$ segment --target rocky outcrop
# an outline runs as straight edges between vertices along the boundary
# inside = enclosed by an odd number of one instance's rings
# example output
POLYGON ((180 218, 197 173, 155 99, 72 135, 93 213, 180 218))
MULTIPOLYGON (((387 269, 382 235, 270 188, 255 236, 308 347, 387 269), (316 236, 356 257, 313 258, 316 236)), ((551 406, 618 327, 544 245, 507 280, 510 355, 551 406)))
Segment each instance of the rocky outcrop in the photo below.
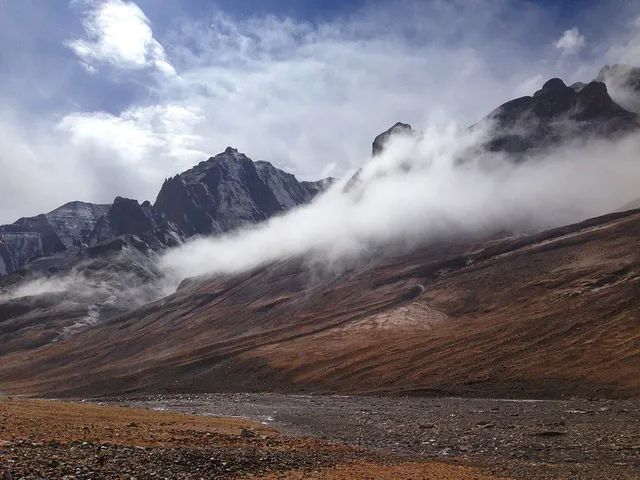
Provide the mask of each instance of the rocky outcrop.
MULTIPOLYGON (((408 124, 398 122, 385 131, 376 136, 372 144, 372 158, 381 154, 384 150, 386 145, 391 138, 397 135, 412 135, 413 133, 412 127, 408 124)), ((361 173, 363 168, 359 168, 346 183, 344 187, 344 192, 348 192, 353 191, 356 187, 362 183, 361 173)))
POLYGON ((479 125, 488 129, 489 139, 485 145, 490 151, 503 152, 517 156, 525 152, 555 145, 563 141, 579 137, 598 136, 607 138, 637 129, 640 125, 637 115, 622 108, 610 98, 605 83, 593 81, 586 85, 575 85, 567 87, 561 79, 555 78, 548 81, 532 96, 526 96, 505 103, 488 115, 479 125))
POLYGON ((412 134, 412 127, 408 124, 397 122, 397 123, 384 132, 375 137, 372 146, 372 156, 376 156, 383 152, 385 146, 391 137, 398 135, 408 135, 412 134))
POLYGON ((323 192, 329 189, 334 183, 337 179, 332 177, 328 177, 322 180, 314 181, 301 181, 300 184, 307 192, 311 199, 323 192))
POLYGON ((44 252, 42 239, 38 232, 2 232, 0 235, 0 256, 2 259, 0 266, 0 274, 8 274, 20 268, 26 264, 32 259, 43 256, 44 252))
POLYGON ((165 181, 154 204, 155 209, 180 228, 185 235, 222 233, 247 224, 257 223, 296 206, 309 202, 322 188, 321 184, 304 185, 291 174, 285 172, 264 161, 254 162, 236 149, 229 147, 224 152, 208 159, 189 170, 165 181))
MULTIPOLYGON (((274 167, 271 163, 264 161, 256 161, 254 164, 257 174, 260 179, 273 194, 282 210, 286 210, 308 202, 313 198, 314 194, 304 186, 303 182, 298 182, 294 175, 283 171, 274 167)), ((308 185, 316 182, 307 182, 308 185)))
POLYGON ((182 233, 161 214, 155 211, 148 201, 139 204, 137 200, 120 197, 116 197, 113 204, 106 215, 99 219, 90 238, 90 245, 94 246, 111 241, 123 235, 133 235, 148 243, 150 247, 156 249, 168 246, 174 246, 182 242, 182 233))

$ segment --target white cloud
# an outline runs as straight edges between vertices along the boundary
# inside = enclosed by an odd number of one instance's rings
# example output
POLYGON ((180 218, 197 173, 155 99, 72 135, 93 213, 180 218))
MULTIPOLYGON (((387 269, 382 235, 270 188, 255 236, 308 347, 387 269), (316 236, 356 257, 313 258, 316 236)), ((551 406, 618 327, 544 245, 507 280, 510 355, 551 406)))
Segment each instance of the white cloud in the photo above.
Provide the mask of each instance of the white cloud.
POLYGON ((134 3, 121 0, 104 0, 97 3, 92 3, 90 8, 84 13, 83 24, 86 37, 69 41, 68 45, 81 60, 87 71, 94 72, 99 64, 109 64, 122 69, 135 69, 152 68, 168 76, 176 76, 175 68, 167 60, 165 51, 161 44, 154 38, 149 20, 141 9, 134 3))
MULTIPOLYGON (((326 23, 316 24, 271 16, 237 19, 218 11, 210 18, 179 23, 179 27, 167 38, 167 51, 181 73, 180 78, 159 82, 151 87, 155 103, 141 106, 163 109, 169 104, 202 111, 202 121, 195 126, 195 149, 214 155, 229 145, 239 148, 254 159, 267 159, 305 179, 317 179, 329 172, 335 176, 343 175, 367 161, 373 137, 399 120, 417 125, 429 122, 446 123, 452 119, 471 125, 500 103, 509 99, 524 80, 531 77, 531 52, 510 37, 512 30, 497 27, 505 13, 496 2, 482 1, 484 8, 478 9, 465 2, 453 4, 408 1, 368 6, 356 15, 326 23), (505 42, 513 46, 507 53, 497 48, 505 42), (503 37, 491 38, 495 31, 505 32, 503 37)), ((527 31, 536 20, 519 11, 522 30, 527 31)), ((102 112, 84 112, 83 116, 101 116, 102 112)))
POLYGON ((87 170, 84 178, 94 183, 93 188, 104 197, 109 192, 142 200, 147 199, 153 200, 164 178, 177 171, 181 171, 206 158, 206 153, 197 149, 196 145, 202 139, 192 131, 203 118, 199 109, 170 104, 133 108, 116 115, 103 112, 91 113, 74 113, 66 116, 58 123, 58 130, 68 135, 74 151, 84 159, 84 166, 87 170))
POLYGON ((580 33, 578 28, 574 27, 565 31, 561 37, 555 42, 555 48, 561 51, 563 55, 572 55, 577 53, 586 45, 585 37, 580 33))

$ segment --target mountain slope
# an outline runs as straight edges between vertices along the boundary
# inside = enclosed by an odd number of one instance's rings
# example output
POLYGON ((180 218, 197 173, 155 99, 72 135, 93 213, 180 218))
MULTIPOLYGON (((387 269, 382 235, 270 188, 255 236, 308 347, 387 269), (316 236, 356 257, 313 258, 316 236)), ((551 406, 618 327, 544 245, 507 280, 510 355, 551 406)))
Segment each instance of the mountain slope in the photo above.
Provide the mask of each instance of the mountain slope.
POLYGON ((611 215, 537 235, 484 243, 465 242, 434 246, 358 271, 348 272, 338 277, 324 277, 308 270, 300 260, 289 260, 241 275, 193 284, 175 294, 63 341, 28 352, 5 355, 0 363, 0 391, 63 395, 92 395, 142 391, 212 391, 235 390, 325 391, 345 393, 426 393, 528 397, 558 397, 564 395, 623 397, 640 395, 637 367, 640 357, 640 304, 640 210, 611 215))

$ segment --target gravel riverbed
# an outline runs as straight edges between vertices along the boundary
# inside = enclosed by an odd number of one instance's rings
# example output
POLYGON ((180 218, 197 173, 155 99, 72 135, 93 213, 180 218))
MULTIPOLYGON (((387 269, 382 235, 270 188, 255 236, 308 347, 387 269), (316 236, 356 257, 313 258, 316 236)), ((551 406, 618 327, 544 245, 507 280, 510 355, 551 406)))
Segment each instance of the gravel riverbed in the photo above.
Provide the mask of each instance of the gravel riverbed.
POLYGON ((293 435, 313 437, 393 454, 404 455, 483 466, 489 473, 528 479, 572 478, 597 479, 640 479, 640 401, 591 401, 583 400, 535 401, 488 399, 396 397, 363 397, 263 394, 204 394, 200 395, 163 395, 110 399, 105 401, 129 406, 253 420, 293 435))

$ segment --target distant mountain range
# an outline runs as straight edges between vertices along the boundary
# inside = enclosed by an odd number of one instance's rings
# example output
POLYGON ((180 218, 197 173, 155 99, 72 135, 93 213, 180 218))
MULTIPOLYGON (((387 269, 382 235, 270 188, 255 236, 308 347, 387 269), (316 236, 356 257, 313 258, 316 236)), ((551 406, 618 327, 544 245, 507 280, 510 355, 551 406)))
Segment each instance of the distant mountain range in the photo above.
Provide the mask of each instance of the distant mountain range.
POLYGON ((298 181, 295 176, 277 168, 267 161, 253 162, 245 155, 230 147, 223 152, 164 182, 154 205, 147 201, 140 204, 135 200, 117 197, 111 205, 101 205, 83 202, 70 202, 48 213, 21 219, 12 224, 0 226, 0 275, 11 273, 24 267, 36 259, 62 253, 67 260, 70 254, 81 256, 82 250, 132 235, 153 251, 177 245, 190 236, 222 233, 245 225, 262 221, 296 206, 307 203, 332 184, 333 179, 329 178, 314 182, 298 181))
POLYGON ((491 133, 487 146, 489 150, 509 153, 516 156, 532 150, 547 148, 570 139, 593 136, 609 138, 636 130, 640 125, 637 114, 626 110, 614 102, 610 96, 604 83, 597 81, 593 81, 585 85, 580 83, 568 87, 561 79, 555 78, 548 81, 531 96, 522 97, 503 104, 491 113, 479 124, 487 127, 491 133))

